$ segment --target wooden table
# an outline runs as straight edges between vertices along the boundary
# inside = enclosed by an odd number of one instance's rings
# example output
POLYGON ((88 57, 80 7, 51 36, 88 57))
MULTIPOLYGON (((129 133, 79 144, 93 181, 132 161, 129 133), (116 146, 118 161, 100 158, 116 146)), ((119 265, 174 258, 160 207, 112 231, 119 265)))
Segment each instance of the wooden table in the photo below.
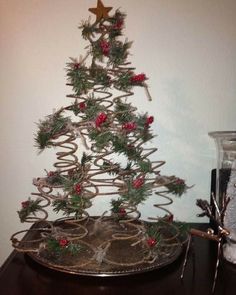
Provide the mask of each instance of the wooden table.
MULTIPOLYGON (((2 267, 0 273, 0 295, 42 295, 46 294, 55 295, 86 295, 130 295, 155 295, 172 295, 177 294, 186 295, 191 294, 200 295, 211 294, 211 289, 213 280, 216 252, 216 243, 198 238, 194 238, 194 245, 190 253, 184 279, 181 281, 180 277, 183 260, 183 254, 171 265, 159 270, 152 271, 147 273, 123 277, 85 277, 61 273, 46 268, 38 264, 26 255, 13 251, 2 267)), ((225 294, 230 295, 236 294, 236 267, 226 262, 221 262, 215 293, 215 295, 225 294)), ((194 224, 192 227, 199 228, 206 228, 207 225, 194 224)))

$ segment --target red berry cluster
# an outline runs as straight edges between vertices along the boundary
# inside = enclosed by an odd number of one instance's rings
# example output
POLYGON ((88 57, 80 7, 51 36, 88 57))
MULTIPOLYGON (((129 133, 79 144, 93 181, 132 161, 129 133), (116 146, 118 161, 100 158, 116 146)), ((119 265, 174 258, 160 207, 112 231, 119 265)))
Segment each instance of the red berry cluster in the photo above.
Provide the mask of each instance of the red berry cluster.
POLYGON ((95 121, 96 127, 100 127, 104 122, 106 122, 107 119, 107 115, 104 113, 100 113, 97 117, 95 121))
POLYGON ((28 201, 23 201, 22 203, 21 201, 22 208, 25 209, 29 206, 30 202, 28 201))
POLYGON ((147 79, 145 74, 141 73, 142 74, 139 74, 132 76, 130 80, 131 80, 131 83, 136 84, 142 83, 143 82, 147 79))
POLYGON ((151 237, 150 236, 147 240, 147 243, 149 247, 154 247, 156 245, 157 241, 155 238, 151 237))
POLYGON ((126 130, 126 131, 130 132, 136 129, 137 128, 137 124, 134 122, 127 122, 122 125, 122 129, 126 130))
POLYGON ((59 244, 61 247, 65 247, 68 246, 69 242, 67 239, 63 238, 59 240, 59 244))
POLYGON ((117 21, 112 27, 112 29, 117 30, 121 30, 123 26, 124 23, 122 19, 118 20, 117 21))
POLYGON ((86 109, 86 105, 85 102, 81 102, 80 101, 79 106, 80 111, 84 111, 86 109))
POLYGON ((79 183, 77 183, 74 188, 75 192, 79 195, 81 194, 82 188, 81 184, 79 183))
POLYGON ((101 40, 100 43, 100 47, 103 55, 108 56, 110 52, 110 46, 109 42, 108 42, 105 40, 101 40))
POLYGON ((154 122, 154 117, 152 116, 150 116, 146 118, 146 122, 145 125, 148 126, 154 122))
POLYGON ((132 188, 138 189, 142 187, 144 183, 144 177, 142 176, 137 178, 133 181, 132 186, 134 187, 132 188))

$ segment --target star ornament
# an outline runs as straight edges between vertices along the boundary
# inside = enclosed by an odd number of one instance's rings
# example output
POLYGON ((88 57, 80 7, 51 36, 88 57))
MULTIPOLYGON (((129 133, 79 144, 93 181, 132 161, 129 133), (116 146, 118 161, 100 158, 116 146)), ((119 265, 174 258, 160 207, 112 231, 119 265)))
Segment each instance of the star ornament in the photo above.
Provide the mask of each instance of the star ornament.
POLYGON ((96 15, 96 21, 100 21, 103 17, 103 19, 107 19, 109 16, 108 14, 111 9, 112 11, 112 7, 105 7, 102 2, 103 1, 99 0, 97 2, 97 7, 95 8, 89 8, 89 11, 96 15))

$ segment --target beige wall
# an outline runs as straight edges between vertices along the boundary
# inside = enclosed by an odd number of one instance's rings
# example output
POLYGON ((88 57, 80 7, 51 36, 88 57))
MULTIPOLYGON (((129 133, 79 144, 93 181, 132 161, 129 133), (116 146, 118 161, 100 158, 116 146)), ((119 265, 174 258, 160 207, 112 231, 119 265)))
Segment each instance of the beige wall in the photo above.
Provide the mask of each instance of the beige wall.
MULTIPOLYGON (((235 130, 236 50, 236 0, 103 0, 107 6, 120 7, 127 13, 125 36, 134 41, 130 59, 138 72, 144 72, 150 78, 148 82, 154 101, 148 104, 143 91, 137 91, 136 95, 132 98, 142 111, 147 111, 155 116, 154 130, 157 135, 152 144, 160 149, 156 158, 168 161, 162 173, 179 175, 195 186, 188 194, 176 200, 172 208, 177 219, 185 221, 201 221, 196 216, 198 210, 195 205, 196 198, 209 198, 210 171, 215 162, 215 154, 214 143, 208 138, 207 133, 213 130, 235 130)), ((0 230, 0 265, 11 251, 9 240, 10 234, 28 226, 20 224, 16 212, 20 206, 21 201, 27 198, 33 189, 31 178, 44 175, 44 168, 51 170, 53 159, 53 151, 47 152, 38 156, 34 147, 33 135, 36 129, 35 123, 56 108, 68 103, 69 99, 64 97, 71 91, 65 85, 65 73, 64 68, 69 56, 75 57, 85 53, 84 48, 87 44, 81 37, 78 25, 90 15, 87 9, 96 5, 96 0, 0 0, 0 112, 1 140, 0 213, 1 217, 0 230)), ((151 201, 143 209, 144 217, 153 212, 151 201)), ((103 211, 103 205, 98 204, 92 213, 103 211)))

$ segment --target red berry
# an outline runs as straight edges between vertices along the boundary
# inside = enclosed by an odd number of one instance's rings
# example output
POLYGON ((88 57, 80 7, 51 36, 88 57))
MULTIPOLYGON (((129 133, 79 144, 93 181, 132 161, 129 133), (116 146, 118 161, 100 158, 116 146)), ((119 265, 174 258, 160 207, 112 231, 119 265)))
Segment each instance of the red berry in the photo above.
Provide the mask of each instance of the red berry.
POLYGON ((80 66, 80 63, 74 63, 73 67, 74 65, 74 69, 76 69, 76 70, 80 68, 81 64, 80 66))
POLYGON ((127 131, 132 131, 136 129, 137 128, 137 124, 134 122, 127 122, 122 125, 122 129, 126 130, 127 131))
POLYGON ((24 201, 22 202, 21 203, 23 209, 24 209, 28 207, 30 203, 29 201, 24 201))
POLYGON ((110 51, 110 46, 109 42, 108 42, 105 40, 101 40, 100 42, 100 46, 102 53, 106 56, 108 56, 110 51))
POLYGON ((143 186, 144 182, 144 177, 139 177, 135 179, 132 184, 133 188, 137 189, 143 186))
POLYGON ((125 208, 121 207, 119 209, 119 214, 122 216, 126 215, 126 211, 125 208))
POLYGON ((74 188, 75 192, 79 195, 81 193, 82 189, 81 185, 78 183, 77 183, 74 188))
POLYGON ((49 172, 48 173, 48 177, 52 177, 55 176, 55 172, 51 171, 49 172))
POLYGON ((171 222, 169 223, 173 222, 174 218, 173 214, 168 214, 170 215, 165 215, 163 218, 164 221, 169 222, 171 222))
POLYGON ((107 115, 104 113, 100 113, 97 117, 95 121, 96 127, 100 127, 100 125, 104 123, 104 121, 105 123, 107 119, 107 115))
POLYGON ((153 123, 154 119, 154 117, 152 116, 148 116, 150 117, 147 117, 146 121, 146 125, 149 125, 153 123))
POLYGON ((142 73, 140 74, 138 74, 131 77, 131 83, 141 83, 145 81, 146 79, 146 75, 142 73))
POLYGON ((167 221, 169 222, 173 222, 174 218, 174 216, 175 215, 171 214, 167 217, 167 221))
POLYGON ((80 102, 79 105, 80 110, 83 111, 85 110, 86 106, 87 105, 83 102, 80 102))
POLYGON ((150 238, 147 239, 147 243, 149 247, 154 247, 155 246, 157 242, 155 238, 150 237, 150 238))
POLYGON ((118 20, 117 21, 113 26, 112 28, 115 30, 121 30, 123 26, 123 22, 124 23, 122 19, 118 20))
POLYGON ((69 243, 69 241, 68 240, 63 238, 64 239, 60 239, 59 241, 59 245, 62 247, 66 247, 69 243))

